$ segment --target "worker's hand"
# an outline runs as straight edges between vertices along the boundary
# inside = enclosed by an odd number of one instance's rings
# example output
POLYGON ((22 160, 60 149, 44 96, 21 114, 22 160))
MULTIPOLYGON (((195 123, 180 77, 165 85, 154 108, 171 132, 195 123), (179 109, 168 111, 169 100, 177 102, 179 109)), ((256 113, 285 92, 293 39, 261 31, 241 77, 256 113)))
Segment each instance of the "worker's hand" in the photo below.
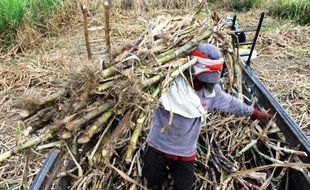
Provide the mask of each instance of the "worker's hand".
POLYGON ((256 109, 255 108, 252 114, 252 118, 253 117, 263 123, 268 123, 269 121, 272 117, 272 115, 265 111, 260 111, 256 109))
POLYGON ((124 44, 126 45, 122 46, 122 51, 125 52, 123 51, 128 51, 132 49, 133 51, 134 49, 134 51, 138 49, 138 46, 137 46, 133 44, 124 44))

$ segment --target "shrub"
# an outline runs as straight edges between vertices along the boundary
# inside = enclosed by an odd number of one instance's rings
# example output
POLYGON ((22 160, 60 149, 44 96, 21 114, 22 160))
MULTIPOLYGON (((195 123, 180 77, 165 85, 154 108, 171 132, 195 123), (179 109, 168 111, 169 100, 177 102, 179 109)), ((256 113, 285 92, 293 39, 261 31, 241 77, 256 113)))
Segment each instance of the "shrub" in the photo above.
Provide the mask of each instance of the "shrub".
POLYGON ((14 41, 16 37, 17 31, 21 29, 26 25, 36 26, 40 27, 44 26, 44 25, 50 14, 56 7, 63 6, 67 3, 64 2, 68 2, 71 0, 0 0, 0 46, 4 47, 4 49, 8 48, 14 41))
POLYGON ((269 13, 270 15, 286 19, 293 19, 297 21, 299 23, 304 25, 309 24, 310 24, 310 1, 308 0, 289 0, 291 1, 285 0, 278 0, 270 5, 269 9, 269 13))
POLYGON ((255 7, 260 7, 262 4, 263 0, 228 0, 229 6, 231 8, 234 10, 241 11, 249 10, 255 7))
POLYGON ((0 38, 3 42, 3 45, 6 46, 11 43, 11 42, 14 38, 16 33, 16 29, 20 27, 21 26, 23 21, 23 17, 25 13, 25 9, 27 2, 27 0, 1 0, 0 3, 0 38))

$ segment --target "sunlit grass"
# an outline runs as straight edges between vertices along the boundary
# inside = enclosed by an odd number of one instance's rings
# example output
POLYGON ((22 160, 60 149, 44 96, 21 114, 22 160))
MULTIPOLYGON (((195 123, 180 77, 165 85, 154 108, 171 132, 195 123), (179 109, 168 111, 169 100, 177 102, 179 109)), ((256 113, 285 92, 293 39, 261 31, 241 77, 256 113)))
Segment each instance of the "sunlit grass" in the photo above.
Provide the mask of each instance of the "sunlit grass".
POLYGON ((0 45, 2 44, 5 48, 11 45, 14 40, 16 36, 17 31, 27 24, 42 25, 46 20, 55 7, 62 4, 63 0, 0 0, 0 45))
POLYGON ((272 2, 269 8, 269 13, 270 15, 286 19, 292 19, 298 21, 298 23, 303 24, 303 25, 310 24, 310 0, 278 0, 273 3, 272 2))
MULTIPOLYGON (((24 16, 27 3, 27 0, 1 0, 0 3, 0 39, 5 40, 9 42, 13 40, 16 32, 16 29, 22 25, 23 19, 24 16)), ((6 44, 6 42, 3 43, 6 44)))
POLYGON ((214 0, 212 1, 216 3, 223 6, 224 5, 229 8, 233 10, 240 11, 247 11, 253 8, 262 8, 266 10, 267 10, 268 14, 272 16, 281 18, 286 19, 296 20, 299 23, 303 25, 310 24, 310 0, 223 0, 225 1, 218 0, 214 0))
POLYGON ((225 0, 228 2, 228 6, 233 9, 238 11, 242 11, 249 10, 255 7, 259 7, 266 1, 260 0, 225 0))

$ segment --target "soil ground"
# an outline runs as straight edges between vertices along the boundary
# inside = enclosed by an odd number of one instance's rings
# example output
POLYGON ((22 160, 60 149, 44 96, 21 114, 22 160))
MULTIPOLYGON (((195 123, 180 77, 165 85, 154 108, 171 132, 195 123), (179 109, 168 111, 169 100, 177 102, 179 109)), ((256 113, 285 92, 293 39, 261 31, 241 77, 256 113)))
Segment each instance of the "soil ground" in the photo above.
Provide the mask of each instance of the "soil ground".
MULTIPOLYGON (((65 81, 70 74, 72 70, 87 64, 96 64, 100 55, 96 55, 91 61, 87 60, 86 50, 84 44, 83 27, 81 22, 77 22, 77 24, 64 31, 60 36, 47 39, 39 50, 35 50, 20 54, 13 58, 4 56, 0 63, 0 153, 10 150, 16 143, 16 123, 18 109, 21 97, 26 97, 30 95, 35 98, 39 98, 55 92, 60 86, 61 82, 65 81)), ((310 27, 302 27, 288 21, 273 19, 267 16, 265 20, 257 47, 259 57, 252 63, 252 67, 258 76, 281 104, 291 115, 299 126, 310 136, 310 39, 310 27)), ((153 11, 141 14, 140 12, 128 11, 115 11, 111 18, 111 27, 112 43, 116 46, 130 42, 138 38, 144 29, 145 24, 149 19, 154 18, 158 15, 170 13, 180 15, 188 10, 172 10, 168 11, 153 11)), ((23 171, 23 164, 25 157, 19 156, 15 156, 5 163, 0 168, 0 187, 7 182, 11 184, 17 184, 21 182, 23 171)), ((28 159, 30 156, 29 174, 26 183, 29 185, 42 164, 46 155, 44 150, 39 152, 32 149, 28 151, 28 159)), ((243 13, 238 13, 239 23, 242 27, 252 26, 256 27, 258 20, 260 10, 243 13)), ((104 44, 100 44, 92 48, 93 51, 102 51, 104 44)), ((99 17, 94 17, 90 24, 96 25, 101 22, 99 17)), ((103 39, 103 33, 90 35, 96 39, 103 39)), ((230 14, 223 11, 225 15, 230 14)), ((78 19, 82 20, 80 16, 78 19)))

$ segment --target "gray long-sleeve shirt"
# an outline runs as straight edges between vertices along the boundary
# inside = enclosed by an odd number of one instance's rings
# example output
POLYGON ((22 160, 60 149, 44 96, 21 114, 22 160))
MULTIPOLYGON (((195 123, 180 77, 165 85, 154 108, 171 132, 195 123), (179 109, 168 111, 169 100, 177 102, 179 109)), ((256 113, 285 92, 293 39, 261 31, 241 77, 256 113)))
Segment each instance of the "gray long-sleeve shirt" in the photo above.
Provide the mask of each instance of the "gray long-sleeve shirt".
MULTIPOLYGON (((202 124, 201 117, 193 118, 188 118, 178 114, 173 113, 173 119, 170 127, 162 132, 160 130, 168 124, 169 120, 170 113, 163 108, 159 106, 154 112, 150 130, 147 139, 148 144, 153 147, 165 153, 183 157, 192 156, 196 150, 196 146, 202 124)), ((205 110, 212 109, 218 109, 224 112, 232 113, 238 115, 251 115, 253 111, 253 107, 243 103, 238 99, 226 93, 221 89, 220 85, 216 84, 214 88, 214 92, 213 96, 205 96, 202 90, 196 91, 201 103, 205 110)))

